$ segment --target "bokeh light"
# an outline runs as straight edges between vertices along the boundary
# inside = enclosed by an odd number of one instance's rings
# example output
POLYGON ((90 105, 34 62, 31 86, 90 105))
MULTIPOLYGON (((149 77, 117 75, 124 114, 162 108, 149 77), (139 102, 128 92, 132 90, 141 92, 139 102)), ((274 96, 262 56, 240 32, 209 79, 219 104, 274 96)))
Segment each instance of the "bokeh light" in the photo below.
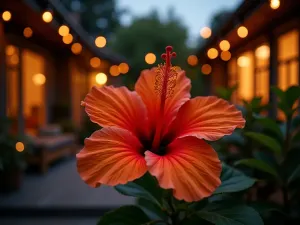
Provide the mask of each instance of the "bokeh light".
POLYGON ((219 46, 222 51, 228 51, 230 49, 230 45, 229 41, 225 40, 222 40, 219 44, 219 46))
POLYGON ((244 26, 240 26, 237 30, 237 33, 239 37, 243 38, 247 37, 248 33, 248 29, 244 26))
POLYGON ((119 68, 117 65, 113 65, 111 66, 109 71, 112 76, 116 76, 120 75, 119 68))
POLYGON ((20 152, 24 151, 25 147, 23 143, 21 142, 17 142, 15 146, 16 150, 19 152, 20 152))
POLYGON ((6 54, 7 56, 11 56, 16 53, 17 50, 15 49, 17 48, 12 45, 7 45, 6 48, 6 54))
POLYGON ((4 11, 2 15, 2 19, 5 21, 7 21, 11 20, 12 15, 11 14, 9 11, 4 11))
POLYGON ((91 67, 96 68, 100 67, 101 63, 101 61, 98 57, 94 57, 90 59, 90 63, 91 67))
POLYGON ((96 38, 95 41, 95 45, 100 48, 101 48, 105 47, 106 43, 106 38, 102 36, 100 36, 96 38))
POLYGON ((222 51, 221 54, 221 58, 223 61, 227 61, 230 60, 231 57, 231 53, 228 51, 222 51))
POLYGON ((118 67, 120 73, 124 74, 128 73, 129 69, 129 67, 127 63, 120 63, 120 65, 118 67))
POLYGON ((202 38, 206 39, 210 37, 212 33, 211 29, 208 27, 204 27, 200 30, 200 34, 202 38))
POLYGON ((16 54, 15 54, 10 57, 10 61, 11 65, 17 65, 19 62, 19 56, 16 54))
POLYGON ((154 64, 156 62, 156 58, 155 54, 151 53, 147 53, 145 56, 145 62, 148 64, 154 64))
POLYGON ((212 67, 208 64, 204 64, 201 68, 202 73, 206 75, 209 75, 212 71, 212 67))
POLYGON ((34 84, 38 86, 42 86, 41 85, 45 84, 46 80, 46 79, 45 75, 44 75, 40 73, 36 74, 32 77, 32 79, 34 84))
POLYGON ((248 67, 250 64, 250 59, 246 56, 240 56, 237 61, 238 66, 241 67, 248 67))
POLYGON ((66 44, 71 44, 73 40, 73 36, 70 34, 67 35, 63 37, 63 42, 66 44))
POLYGON ((73 54, 77 55, 81 53, 82 51, 82 45, 79 43, 73 43, 71 49, 71 50, 73 53, 73 54))
POLYGON ((104 85, 107 81, 107 75, 104 73, 98 73, 95 77, 96 83, 102 85, 104 85))
POLYGON ((218 57, 218 52, 216 48, 211 48, 207 51, 207 55, 210 59, 214 59, 218 57))
POLYGON ((68 35, 70 31, 69 27, 65 25, 64 25, 60 26, 60 27, 58 31, 58 32, 62 37, 63 35, 63 37, 68 35))
POLYGON ((44 22, 49 23, 53 20, 53 17, 51 12, 47 11, 45 11, 42 15, 42 20, 43 18, 44 22))
POLYGON ((190 55, 187 59, 188 64, 191 66, 196 66, 198 63, 198 59, 196 55, 190 55))
POLYGON ((268 45, 263 45, 259 47, 255 50, 255 56, 260 59, 268 59, 270 56, 270 49, 268 45))
POLYGON ((270 0, 270 7, 275 10, 279 8, 280 6, 280 0, 270 0))
POLYGON ((23 34, 26 38, 30 38, 32 36, 33 32, 31 28, 30 27, 26 27, 23 32, 23 34))

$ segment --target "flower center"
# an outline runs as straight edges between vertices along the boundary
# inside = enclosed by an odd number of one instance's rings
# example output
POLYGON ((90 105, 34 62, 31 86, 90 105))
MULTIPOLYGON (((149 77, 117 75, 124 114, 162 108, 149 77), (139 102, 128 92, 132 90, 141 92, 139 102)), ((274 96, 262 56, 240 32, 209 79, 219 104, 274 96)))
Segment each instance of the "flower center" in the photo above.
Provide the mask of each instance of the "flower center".
POLYGON ((164 119, 164 111, 166 100, 169 97, 173 94, 176 83, 177 73, 176 69, 172 66, 171 61, 172 57, 176 57, 176 53, 171 51, 173 50, 172 46, 167 46, 166 49, 166 53, 162 54, 161 56, 165 63, 164 65, 159 65, 156 72, 155 88, 156 92, 160 95, 160 108, 157 116, 158 120, 157 121, 155 133, 152 144, 152 150, 155 151, 159 151, 162 135, 164 119))

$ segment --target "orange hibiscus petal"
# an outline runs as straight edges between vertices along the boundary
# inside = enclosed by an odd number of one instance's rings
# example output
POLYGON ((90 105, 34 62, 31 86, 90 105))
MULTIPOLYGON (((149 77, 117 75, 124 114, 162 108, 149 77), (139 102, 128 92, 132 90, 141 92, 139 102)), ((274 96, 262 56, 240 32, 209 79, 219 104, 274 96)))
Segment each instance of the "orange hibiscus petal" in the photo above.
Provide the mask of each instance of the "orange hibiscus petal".
POLYGON ((147 119, 146 117, 147 115, 146 108, 142 100, 136 92, 131 92, 125 87, 115 88, 111 86, 106 86, 101 88, 97 87, 93 87, 89 94, 85 97, 83 104, 87 113, 90 117, 91 121, 96 123, 103 127, 112 126, 116 126, 130 131, 137 135, 141 132, 144 134, 146 131, 146 127, 140 124, 146 124, 147 119))
MULTIPOLYGON (((151 69, 142 71, 141 75, 138 80, 135 86, 135 89, 139 95, 140 95, 148 110, 148 114, 150 126, 152 126, 152 130, 156 125, 159 117, 160 103, 160 97, 155 90, 155 79, 156 75, 155 68, 151 69)), ((174 119, 181 105, 190 99, 190 93, 191 85, 190 81, 186 76, 184 70, 178 72, 176 81, 176 85, 174 89, 174 94, 167 98, 165 105, 164 114, 164 118, 163 120, 164 122, 163 132, 164 134, 170 124, 174 119)))
POLYGON ((147 170, 146 163, 142 151, 142 146, 138 139, 126 130, 116 127, 107 127, 93 133, 89 138, 85 139, 85 147, 76 155, 77 159, 77 165, 78 171, 82 179, 88 184, 93 187, 97 187, 101 184, 105 184, 113 186, 120 184, 124 184, 128 182, 136 179, 144 175, 147 170))
POLYGON ((166 155, 162 156, 157 155, 149 151, 145 151, 145 158, 150 173, 157 178, 161 187, 165 189, 173 189, 173 193, 175 198, 189 202, 200 200, 211 195, 220 184, 221 163, 216 152, 203 140, 193 137, 185 137, 176 139, 168 146, 166 155))
POLYGON ((225 135, 229 135, 237 128, 243 128, 245 124, 245 120, 242 115, 241 111, 237 110, 235 106, 230 104, 226 101, 222 99, 212 96, 208 97, 197 97, 185 103, 180 109, 175 120, 170 129, 173 136, 174 137, 195 136, 202 139, 202 138, 211 141, 217 140, 225 135))

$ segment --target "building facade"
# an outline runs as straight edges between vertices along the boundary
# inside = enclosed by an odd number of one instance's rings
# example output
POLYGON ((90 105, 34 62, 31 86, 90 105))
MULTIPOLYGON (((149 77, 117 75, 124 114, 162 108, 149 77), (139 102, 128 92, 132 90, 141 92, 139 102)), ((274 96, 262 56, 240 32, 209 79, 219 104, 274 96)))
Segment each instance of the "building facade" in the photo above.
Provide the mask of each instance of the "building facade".
POLYGON ((283 117, 274 108, 276 107, 276 98, 270 90, 270 86, 276 86, 284 90, 293 85, 299 85, 300 75, 300 58, 299 54, 300 50, 300 1, 290 0, 281 0, 249 1, 245 0, 241 4, 232 14, 226 23, 213 33, 215 34, 198 50, 198 55, 200 63, 210 65, 212 69, 209 77, 210 89, 210 93, 214 94, 218 86, 231 87, 237 84, 238 87, 231 100, 235 103, 241 104, 243 100, 249 101, 256 96, 262 97, 262 103, 271 103, 274 109, 269 112, 274 116, 283 117), (223 40, 229 41, 230 48, 225 54, 220 43, 223 40), (218 57, 207 54, 210 48, 214 48, 218 50, 218 57))

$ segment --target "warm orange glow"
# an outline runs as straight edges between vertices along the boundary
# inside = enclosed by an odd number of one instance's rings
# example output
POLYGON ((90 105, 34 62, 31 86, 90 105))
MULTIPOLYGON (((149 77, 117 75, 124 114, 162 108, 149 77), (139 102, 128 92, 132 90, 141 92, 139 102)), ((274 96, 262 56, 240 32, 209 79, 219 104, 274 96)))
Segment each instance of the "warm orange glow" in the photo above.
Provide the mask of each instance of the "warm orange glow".
POLYGON ((228 51, 223 51, 221 54, 221 58, 223 61, 227 61, 230 60, 231 57, 231 53, 228 51))
POLYGON ((218 53, 217 49, 213 48, 210 48, 207 53, 207 55, 210 59, 214 59, 218 57, 218 53))
POLYGON ((229 41, 225 40, 222 40, 219 45, 220 49, 223 51, 228 51, 230 49, 230 45, 229 41))
POLYGON ((209 75, 212 71, 212 67, 208 64, 204 64, 201 68, 202 73, 206 75, 209 75))
POLYGON ((155 54, 151 53, 147 53, 145 57, 145 62, 148 64, 154 64, 156 60, 156 58, 155 54))
POLYGON ((44 22, 49 23, 53 20, 53 17, 51 12, 47 11, 43 13, 42 18, 44 21, 44 22))
POLYGON ((102 85, 104 85, 107 81, 107 77, 105 73, 98 73, 95 78, 96 79, 96 83, 102 85))
POLYGON ((188 64, 192 66, 196 66, 198 64, 198 60, 197 56, 193 55, 190 55, 187 60, 188 64))
POLYGON ((270 55, 270 49, 268 45, 263 45, 259 47, 255 50, 255 56, 260 59, 268 59, 270 55))
POLYGON ((112 76, 116 76, 120 75, 119 68, 117 65, 113 65, 111 66, 109 71, 112 76))
POLYGON ((30 38, 32 36, 33 32, 31 28, 30 27, 26 27, 23 32, 23 33, 26 38, 30 38))
POLYGON ((280 6, 280 0, 270 0, 270 7, 275 10, 279 8, 280 6))
POLYGON ((237 61, 238 66, 241 67, 248 67, 250 65, 250 61, 249 57, 245 56, 240 56, 237 61))
POLYGON ((128 64, 124 63, 121 63, 118 68, 120 73, 124 74, 128 73, 129 69, 129 68, 128 64))
POLYGON ((60 27, 58 31, 58 32, 62 37, 63 35, 63 37, 68 35, 70 31, 69 27, 65 25, 64 25, 60 26, 60 27))
POLYGON ((100 36, 96 38, 95 41, 95 45, 100 48, 101 48, 105 47, 106 43, 106 38, 102 36, 100 36))
POLYGON ((202 38, 206 39, 210 37, 212 33, 211 29, 208 27, 204 27, 200 30, 200 34, 202 38))
POLYGON ((18 55, 15 54, 11 56, 10 59, 10 63, 13 65, 17 65, 19 63, 19 59, 18 55))
POLYGON ((72 43, 71 51, 76 55, 80 54, 82 50, 82 45, 79 43, 74 43, 73 45, 72 43))
POLYGON ((240 26, 237 31, 238 36, 242 38, 243 38, 247 37, 248 33, 248 29, 244 26, 240 26))
POLYGON ((94 57, 90 59, 90 63, 91 67, 96 68, 97 68, 101 65, 101 61, 98 57, 94 57))
POLYGON ((63 42, 66 44, 71 44, 73 40, 73 36, 70 34, 67 35, 63 37, 63 42))
POLYGON ((7 46, 6 47, 6 55, 11 56, 16 53, 16 49, 13 45, 9 45, 7 46))
POLYGON ((15 146, 16 150, 19 152, 25 151, 24 150, 25 148, 23 143, 21 142, 17 142, 15 146))
POLYGON ((2 15, 2 19, 5 21, 7 21, 11 20, 12 15, 11 14, 9 11, 4 11, 2 15))
POLYGON ((32 77, 32 79, 34 84, 38 86, 45 84, 46 80, 46 79, 45 75, 44 75, 40 73, 36 74, 32 77))

